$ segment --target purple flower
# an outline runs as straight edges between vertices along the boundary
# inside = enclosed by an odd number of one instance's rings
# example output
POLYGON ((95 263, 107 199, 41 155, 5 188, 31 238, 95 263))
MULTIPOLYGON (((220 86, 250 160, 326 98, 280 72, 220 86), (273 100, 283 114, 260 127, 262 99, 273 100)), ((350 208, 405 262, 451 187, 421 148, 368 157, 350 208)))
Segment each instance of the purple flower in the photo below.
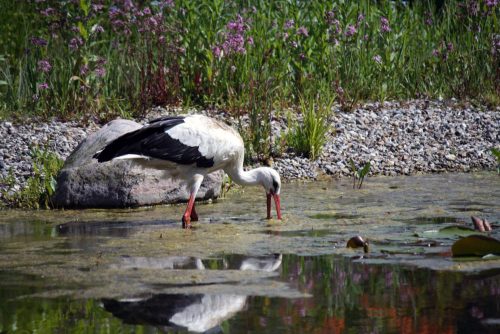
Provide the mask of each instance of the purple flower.
POLYGON ((38 61, 37 66, 38 64, 38 71, 45 73, 49 73, 52 68, 52 66, 48 60, 43 59, 43 60, 38 61))
POLYGON ((84 76, 89 72, 89 68, 87 64, 85 64, 81 66, 80 71, 79 71, 81 76, 84 76))
POLYGON ((110 19, 112 20, 114 19, 121 14, 121 10, 115 6, 113 6, 109 8, 108 14, 110 19))
POLYGON ((430 12, 426 12, 425 14, 426 18, 425 20, 425 24, 430 26, 431 25, 433 24, 432 13, 430 12))
POLYGON ((219 59, 222 57, 222 50, 219 46, 215 46, 212 48, 212 52, 215 57, 219 59))
POLYGON ((102 78, 106 76, 106 69, 103 67, 97 67, 94 71, 94 72, 98 78, 99 77, 102 78))
POLYGON ((230 21, 227 25, 227 29, 237 33, 241 33, 248 29, 247 28, 243 19, 240 15, 237 15, 237 19, 234 21, 230 21))
POLYGON ((52 15, 56 12, 54 8, 48 7, 47 9, 40 11, 40 15, 41 13, 42 15, 47 17, 52 15))
POLYGON ((299 58, 301 58, 299 59, 303 61, 307 58, 306 57, 304 53, 300 53, 299 58))
POLYGON ((251 46, 252 45, 254 45, 254 40, 252 36, 248 36, 250 37, 247 37, 247 44, 251 46))
POLYGON ((49 88, 49 85, 45 82, 41 83, 39 83, 37 87, 38 87, 38 90, 45 90, 49 88))
POLYGON ((102 4, 92 4, 92 7, 93 11, 97 12, 101 12, 104 7, 102 4))
POLYGON ((379 55, 375 55, 373 58, 374 61, 379 64, 382 64, 382 57, 379 55))
POLYGON ((149 7, 147 7, 143 9, 142 13, 145 15, 151 15, 151 11, 149 7))
POLYGON ((389 25, 389 20, 387 18, 383 17, 381 17, 380 22, 380 29, 382 33, 386 33, 391 31, 391 29, 389 25))
POLYGON ((435 49, 432 51, 432 55, 436 57, 439 57, 440 53, 441 52, 437 49, 435 49))
POLYGON ((123 7, 126 11, 130 11, 135 8, 135 6, 132 0, 122 0, 123 4, 123 7))
POLYGON ((83 44, 83 42, 82 38, 78 37, 74 37, 76 38, 72 38, 69 43, 69 48, 74 51, 78 50, 80 46, 84 45, 83 44))
POLYGON ((45 39, 38 37, 32 37, 31 36, 30 41, 32 45, 42 47, 47 45, 48 43, 45 39))
POLYGON ((332 25, 334 23, 335 13, 333 10, 328 11, 325 15, 327 24, 330 25, 332 25))
POLYGON ((335 29, 334 32, 337 36, 338 35, 342 33, 341 25, 340 27, 340 21, 336 19, 334 19, 331 23, 331 27, 332 25, 335 29))
POLYGON ((357 25, 358 25, 363 22, 365 18, 364 14, 360 13, 358 16, 357 21, 357 25))
POLYGON ((116 30, 124 26, 125 26, 125 22, 119 19, 116 19, 111 22, 112 27, 116 30))
POLYGON ((96 63, 99 65, 105 65, 107 62, 108 61, 104 58, 99 58, 96 63))
POLYGON ((159 5, 160 9, 162 9, 166 7, 174 7, 175 5, 173 0, 163 0, 159 5))
POLYGON ((452 52, 454 50, 454 46, 452 42, 450 42, 447 44, 447 48, 448 52, 452 52))
POLYGON ((469 7, 468 9, 469 13, 473 16, 477 16, 479 12, 479 3, 476 1, 472 1, 469 3, 469 7))
POLYGON ((93 34, 94 33, 102 33, 104 32, 104 28, 100 25, 97 24, 93 26, 91 30, 93 34))
POLYGON ((348 37, 350 37, 356 34, 357 31, 355 26, 353 25, 348 25, 346 29, 345 35, 348 37))
POLYGON ((486 0, 486 6, 491 8, 497 6, 499 1, 497 0, 486 0))
POLYGON ((285 22, 284 29, 292 29, 290 28, 294 27, 295 23, 293 19, 289 19, 291 20, 288 20, 285 22))
POLYGON ((301 35, 305 37, 308 37, 308 31, 306 27, 302 26, 297 29, 297 35, 301 35))

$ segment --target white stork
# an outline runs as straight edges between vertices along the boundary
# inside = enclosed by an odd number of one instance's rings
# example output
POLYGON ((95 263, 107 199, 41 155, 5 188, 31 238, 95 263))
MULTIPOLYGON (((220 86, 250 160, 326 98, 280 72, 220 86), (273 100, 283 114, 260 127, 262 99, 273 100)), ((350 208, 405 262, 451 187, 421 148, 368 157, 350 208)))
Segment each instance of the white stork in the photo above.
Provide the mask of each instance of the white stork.
POLYGON ((274 200, 278 219, 281 219, 280 196, 281 183, 279 174, 273 169, 268 167, 260 167, 247 171, 243 171, 244 149, 243 140, 236 130, 223 123, 211 118, 201 115, 182 116, 164 117, 152 121, 147 125, 137 130, 125 134, 112 141, 93 156, 100 162, 109 161, 115 159, 130 159, 144 167, 164 170, 167 176, 185 180, 190 194, 186 210, 182 218, 183 228, 189 228, 192 221, 198 221, 198 216, 195 209, 195 197, 206 174, 222 169, 229 175, 234 182, 243 185, 262 185, 267 193, 267 219, 271 219, 271 196, 274 200))

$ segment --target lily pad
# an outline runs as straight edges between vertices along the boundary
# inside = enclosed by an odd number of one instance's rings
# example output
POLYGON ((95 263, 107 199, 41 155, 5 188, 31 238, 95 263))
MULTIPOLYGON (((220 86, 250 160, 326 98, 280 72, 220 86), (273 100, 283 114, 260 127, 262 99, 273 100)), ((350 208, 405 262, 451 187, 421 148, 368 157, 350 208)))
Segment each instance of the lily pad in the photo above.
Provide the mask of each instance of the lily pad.
POLYGON ((500 254, 500 241, 496 239, 487 236, 481 235, 472 235, 461 239, 455 242, 452 246, 452 253, 454 257, 463 256, 484 256, 490 254, 500 254))
POLYGON ((436 230, 428 230, 421 233, 417 233, 417 237, 441 237, 462 236, 468 236, 473 235, 479 233, 471 228, 459 225, 452 225, 436 230))
POLYGON ((311 215, 310 218, 315 219, 355 219, 359 217, 359 215, 355 215, 342 213, 316 213, 318 214, 311 215))

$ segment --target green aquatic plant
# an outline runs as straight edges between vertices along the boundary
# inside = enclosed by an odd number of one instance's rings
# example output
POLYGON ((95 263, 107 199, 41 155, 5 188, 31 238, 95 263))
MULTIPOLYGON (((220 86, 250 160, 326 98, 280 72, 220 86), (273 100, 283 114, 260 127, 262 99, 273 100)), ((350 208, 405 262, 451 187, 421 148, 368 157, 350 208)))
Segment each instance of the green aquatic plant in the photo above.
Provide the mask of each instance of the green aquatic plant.
POLYGON ((41 208, 49 208, 51 205, 51 196, 55 193, 56 187, 56 177, 63 165, 63 160, 57 154, 46 149, 41 149, 35 146, 30 153, 33 160, 33 173, 28 179, 23 189, 16 190, 16 180, 11 169, 8 175, 0 181, 4 189, 2 193, 3 206, 9 207, 28 208, 38 209, 41 208))
POLYGON ((500 149, 495 148, 491 148, 491 151, 492 153, 495 157, 497 161, 497 173, 500 174, 500 149))
POLYGON ((307 100, 304 98, 300 98, 300 106, 302 117, 302 123, 296 122, 295 123, 287 134, 286 137, 287 144, 296 152, 314 160, 321 154, 324 145, 327 140, 327 135, 331 127, 328 119, 333 101, 330 101, 324 104, 313 100, 307 100))
POLYGON ((351 157, 350 162, 351 170, 353 174, 353 189, 360 189, 362 186, 365 176, 369 173, 371 166, 370 162, 368 162, 362 167, 358 169, 355 164, 352 158, 351 157))

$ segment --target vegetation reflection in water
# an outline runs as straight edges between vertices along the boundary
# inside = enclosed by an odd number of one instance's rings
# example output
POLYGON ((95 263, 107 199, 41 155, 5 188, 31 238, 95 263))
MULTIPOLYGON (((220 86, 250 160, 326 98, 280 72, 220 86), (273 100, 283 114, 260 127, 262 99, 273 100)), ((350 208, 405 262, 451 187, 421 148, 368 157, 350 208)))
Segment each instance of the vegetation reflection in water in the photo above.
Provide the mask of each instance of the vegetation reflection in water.
POLYGON ((164 220, 177 215, 178 207, 109 211, 9 212, 0 219, 0 333, 29 332, 47 333, 60 332, 114 333, 119 332, 175 332, 188 325, 179 320, 174 322, 168 312, 181 311, 190 305, 205 305, 210 318, 191 331, 210 329, 226 333, 254 332, 265 333, 294 332, 332 333, 497 332, 500 321, 500 260, 452 260, 449 250, 457 235, 431 232, 446 226, 463 223, 473 214, 489 217, 495 228, 492 235, 498 239, 500 181, 494 173, 441 175, 406 178, 371 178, 361 190, 352 190, 351 184, 322 182, 284 185, 285 222, 281 223, 255 219, 261 198, 260 193, 234 193, 222 203, 200 207, 208 218, 197 224, 197 229, 189 232, 180 229, 177 222, 164 220), (344 248, 348 238, 358 233, 370 240, 370 254, 344 248))
MULTIPOLYGON (((366 265, 360 260, 354 260, 338 256, 303 257, 294 255, 284 255, 280 270, 280 280, 286 281, 292 287, 312 296, 303 298, 272 298, 264 296, 230 296, 242 305, 235 316, 218 324, 220 332, 233 333, 255 331, 264 333, 295 332, 341 333, 346 332, 410 333, 415 332, 442 333, 495 331, 500 308, 497 301, 500 296, 500 270, 483 274, 466 274, 407 268, 400 266, 366 265)), ((22 277, 1 273, 2 282, 0 292, 1 332, 27 332, 50 333, 57 332, 156 332, 169 331, 167 313, 173 308, 186 305, 186 300, 198 300, 202 295, 185 295, 157 294, 140 301, 124 301, 121 306, 119 300, 74 300, 67 298, 45 299, 15 297, 44 289, 39 280, 32 277, 22 277), (115 317, 108 311, 115 313, 115 317)), ((212 268, 218 267, 212 262, 212 268)))

